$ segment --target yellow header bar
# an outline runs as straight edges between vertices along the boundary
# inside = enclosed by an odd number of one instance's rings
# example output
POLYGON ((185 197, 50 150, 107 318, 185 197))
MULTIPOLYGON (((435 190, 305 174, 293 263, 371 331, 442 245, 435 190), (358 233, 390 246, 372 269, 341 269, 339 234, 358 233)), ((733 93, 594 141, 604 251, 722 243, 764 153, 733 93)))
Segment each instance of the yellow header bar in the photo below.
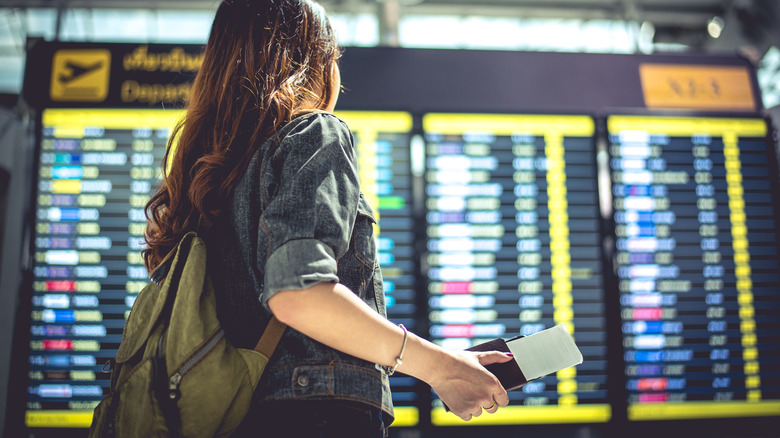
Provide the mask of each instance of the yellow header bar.
POLYGON ((403 112, 358 111, 336 111, 334 114, 346 122, 350 129, 354 131, 367 130, 378 132, 399 133, 411 132, 413 123, 411 114, 403 112))
POLYGON ((185 111, 180 109, 171 109, 167 110, 159 109, 48 109, 43 112, 42 120, 43 126, 53 127, 55 131, 54 135, 59 137, 58 130, 63 130, 60 132, 71 134, 82 133, 79 137, 83 137, 84 127, 101 127, 105 129, 123 129, 146 128, 156 129, 167 128, 172 129, 178 121, 184 117, 185 111))
POLYGON ((573 136, 592 136, 594 132, 594 123, 592 118, 587 116, 553 115, 518 115, 496 114, 458 114, 433 113, 423 116, 423 129, 427 132, 431 132, 443 134, 463 134, 467 132, 486 132, 498 135, 510 135, 518 133, 537 135, 543 135, 552 133, 573 136))
POLYGON ((419 412, 418 408, 414 407, 410 407, 394 407, 395 418, 391 426, 400 427, 404 427, 415 426, 419 424, 419 412))
POLYGON ((511 406, 499 408, 497 412, 493 414, 484 413, 478 417, 473 418, 467 422, 462 420, 453 413, 447 411, 442 407, 432 409, 431 416, 431 423, 436 426, 467 426, 490 425, 539 424, 564 423, 605 423, 611 418, 611 407, 606 404, 591 404, 589 405, 555 406, 511 406))
MULTIPOLYGON (((64 410, 43 410, 39 411, 26 411, 26 427, 67 428, 86 428, 90 427, 93 417, 93 411, 89 410, 78 411, 64 410)), ((402 427, 416 426, 419 422, 419 410, 415 407, 395 407, 395 420, 391 426, 402 427)))
POLYGON ((757 402, 741 401, 728 402, 706 401, 690 401, 678 403, 659 403, 637 404, 628 406, 628 419, 641 421, 652 420, 697 419, 731 417, 743 417, 776 416, 780 415, 780 401, 761 401, 757 402))
POLYGON ((767 127, 764 119, 752 118, 717 118, 634 116, 610 116, 607 121, 609 133, 617 133, 623 131, 641 131, 653 134, 664 134, 672 136, 689 136, 697 134, 707 134, 713 136, 722 137, 725 133, 734 134, 738 136, 752 136, 759 137, 767 135, 767 127))
POLYGON ((62 410, 42 410, 40 411, 27 411, 25 417, 25 423, 27 427, 64 428, 86 428, 90 427, 93 417, 93 410, 76 411, 62 410))
POLYGON ((642 63, 639 68, 641 82, 646 107, 650 108, 728 110, 754 111, 756 107, 748 68, 741 66, 683 65, 675 64, 660 64, 642 63))

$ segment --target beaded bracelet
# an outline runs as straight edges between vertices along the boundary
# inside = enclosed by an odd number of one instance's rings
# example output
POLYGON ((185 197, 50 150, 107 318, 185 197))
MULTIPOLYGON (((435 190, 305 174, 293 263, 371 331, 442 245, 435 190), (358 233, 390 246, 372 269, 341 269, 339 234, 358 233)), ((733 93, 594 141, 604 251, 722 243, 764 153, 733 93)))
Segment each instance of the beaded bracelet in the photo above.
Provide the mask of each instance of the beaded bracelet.
POLYGON ((402 364, 402 358, 405 351, 408 335, 408 331, 402 323, 397 325, 403 330, 404 334, 402 346, 398 356, 396 357, 394 365, 390 367, 386 367, 387 375, 392 376, 398 366, 402 364))

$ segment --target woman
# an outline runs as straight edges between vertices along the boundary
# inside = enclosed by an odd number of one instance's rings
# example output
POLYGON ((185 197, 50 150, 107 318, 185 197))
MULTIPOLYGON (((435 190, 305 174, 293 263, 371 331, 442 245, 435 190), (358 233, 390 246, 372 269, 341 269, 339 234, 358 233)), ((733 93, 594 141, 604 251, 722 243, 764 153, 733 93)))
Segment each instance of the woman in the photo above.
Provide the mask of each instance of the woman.
POLYGON ((149 218, 144 256, 148 270, 153 270, 186 232, 197 228, 208 242, 210 274, 218 294, 218 315, 229 340, 237 347, 252 348, 272 314, 289 326, 258 386, 252 408, 240 431, 246 435, 278 430, 289 436, 382 436, 393 415, 387 375, 396 370, 426 381, 457 416, 467 420, 485 410, 492 413, 509 402, 505 389, 482 365, 510 360, 510 356, 499 353, 450 353, 387 321, 382 283, 373 236, 373 213, 360 192, 352 137, 346 125, 332 114, 341 85, 337 61, 341 53, 322 7, 311 0, 225 0, 218 8, 199 73, 193 85, 185 122, 175 128, 165 162, 170 164, 170 171, 147 207, 149 218))

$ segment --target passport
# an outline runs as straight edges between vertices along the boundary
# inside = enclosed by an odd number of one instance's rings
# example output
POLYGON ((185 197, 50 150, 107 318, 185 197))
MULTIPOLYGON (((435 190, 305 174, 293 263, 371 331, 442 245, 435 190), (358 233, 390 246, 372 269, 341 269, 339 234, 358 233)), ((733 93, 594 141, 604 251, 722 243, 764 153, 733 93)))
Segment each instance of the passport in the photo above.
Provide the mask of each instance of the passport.
POLYGON ((509 339, 498 338, 479 344, 467 349, 469 351, 499 351, 513 354, 513 360, 503 363, 497 363, 486 365, 486 369, 495 375, 507 391, 518 389, 530 381, 535 380, 563 369, 583 363, 583 356, 563 323, 554 327, 526 336, 519 336, 509 339))

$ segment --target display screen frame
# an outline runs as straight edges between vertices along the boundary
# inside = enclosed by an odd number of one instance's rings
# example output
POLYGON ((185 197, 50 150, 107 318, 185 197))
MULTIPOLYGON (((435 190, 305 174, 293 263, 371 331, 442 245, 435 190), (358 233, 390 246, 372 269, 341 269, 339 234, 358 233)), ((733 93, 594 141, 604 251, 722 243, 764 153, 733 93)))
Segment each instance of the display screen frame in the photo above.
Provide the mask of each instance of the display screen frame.
MULTIPOLYGON (((566 416, 565 407, 556 404, 544 406, 545 413, 536 418, 530 417, 514 421, 510 420, 504 415, 483 415, 468 422, 460 421, 452 415, 442 412, 436 412, 437 408, 433 408, 432 415, 436 416, 437 420, 432 419, 432 427, 437 430, 446 430, 452 432, 480 425, 485 425, 496 431, 509 430, 513 427, 533 428, 544 426, 565 429, 574 425, 609 428, 614 418, 615 408, 612 395, 618 388, 619 383, 610 375, 605 385, 608 410, 604 412, 594 412, 566 416)), ((570 117, 588 119, 593 127, 590 135, 574 137, 591 139, 593 170, 596 177, 595 195, 597 204, 593 207, 594 213, 593 220, 597 221, 599 240, 605 239, 604 219, 600 213, 599 203, 601 186, 598 176, 601 172, 598 155, 599 131, 599 118, 593 113, 566 111, 555 112, 503 111, 482 111, 464 112, 448 110, 429 110, 420 114, 422 135, 426 135, 425 128, 422 124, 428 115, 461 117, 473 115, 479 117, 503 119, 528 118, 550 119, 570 117)), ((607 365, 607 375, 611 373, 613 358, 620 355, 610 338, 614 331, 611 327, 619 327, 619 318, 613 318, 607 309, 613 300, 607 297, 612 292, 607 288, 609 267, 606 251, 601 247, 599 251, 600 255, 599 259, 603 286, 603 297, 605 301, 605 311, 603 317, 606 340, 605 344, 607 365)), ((427 207, 429 194, 423 190, 423 201, 426 215, 430 211, 427 207)), ((430 280, 426 270, 422 275, 427 287, 430 280)), ((519 408, 530 408, 527 413, 532 415, 533 407, 515 406, 519 408)), ((424 260, 429 251, 427 247, 421 256, 424 260)), ((427 163, 428 158, 426 153, 425 173, 429 171, 427 163)), ((427 312, 423 317, 430 323, 427 312)), ((430 339, 429 330, 425 335, 430 339)), ((427 216, 424 221, 428 227, 427 216)), ((424 293, 429 297, 431 293, 424 293)), ((425 181, 426 188, 429 183, 425 181)))
MULTIPOLYGON (((742 415, 732 415, 721 417, 711 415, 693 416, 683 416, 679 418, 655 418, 629 419, 629 406, 627 383, 628 377, 625 373, 626 362, 623 354, 619 354, 613 365, 613 370, 622 380, 622 384, 617 393, 613 394, 615 413, 611 426, 616 430, 631 430, 641 437, 654 437, 673 429, 684 434, 706 434, 710 436, 723 436, 744 433, 746 427, 756 430, 770 430, 762 427, 773 426, 780 414, 742 415)), ((659 110, 651 111, 640 109, 631 110, 620 109, 603 112, 599 117, 599 128, 609 160, 614 158, 609 151, 610 143, 608 122, 611 117, 636 117, 656 119, 665 118, 690 119, 750 119, 754 121, 761 121, 766 128, 766 134, 756 138, 763 138, 766 146, 772 205, 776 213, 780 207, 780 166, 775 141, 778 137, 778 133, 769 117, 765 114, 734 112, 711 112, 688 110, 659 110)), ((608 208, 604 224, 608 239, 612 242, 607 247, 610 269, 611 289, 616 298, 613 304, 618 308, 615 312, 618 323, 615 336, 619 338, 612 345, 619 347, 624 351, 622 325, 619 283, 617 272, 618 264, 615 258, 618 252, 615 218, 615 213, 612 172, 611 166, 608 161, 605 165, 605 171, 609 173, 609 199, 602 201, 608 208)), ((780 238, 780 214, 774 214, 775 232, 780 238)), ((774 243, 780 255, 780 239, 774 243)))
MULTIPOLYGON (((611 115, 672 116, 763 118, 768 125, 767 146, 773 157, 770 168, 775 209, 780 201, 777 160, 771 121, 757 112, 710 112, 649 110, 643 105, 639 78, 632 75, 639 63, 644 61, 707 65, 743 65, 750 69, 753 91, 758 91, 754 68, 744 59, 726 56, 661 54, 650 56, 638 55, 523 53, 383 48, 349 48, 343 60, 342 73, 349 93, 341 97, 339 111, 404 111, 413 116, 412 137, 423 135, 422 116, 429 113, 464 113, 509 114, 589 114, 597 126, 594 134, 597 152, 607 139, 606 118, 611 115), (563 89, 538 85, 553 84, 565 81, 563 89), (458 90, 457 84, 474 85, 458 90), (495 70, 485 62, 495 62, 495 70), (540 75, 540 71, 556 74, 540 75)), ((32 186, 29 203, 20 214, 25 216, 25 246, 22 250, 22 271, 19 291, 6 291, 17 296, 5 428, 10 435, 24 430, 33 437, 84 437, 87 429, 49 428, 25 429, 24 420, 27 380, 32 302, 32 260, 36 235, 34 223, 38 192, 37 186, 41 140, 42 108, 93 108, 89 103, 54 102, 48 97, 51 57, 56 49, 107 48, 118 53, 130 53, 138 44, 41 43, 29 51, 24 94, 36 113, 33 119, 37 128, 28 132, 36 141, 32 168, 21 172, 32 186)), ((616 239, 611 214, 602 215, 602 253, 609 367, 608 391, 612 415, 608 423, 592 423, 496 426, 486 427, 494 437, 516 436, 519 427, 526 436, 571 436, 584 433, 609 436, 631 435, 653 437, 673 431, 712 436, 741 435, 746 430, 768 430, 778 417, 741 417, 724 419, 686 420, 628 421, 624 369, 618 283, 611 264, 616 239)), ((464 423, 467 427, 433 426, 427 413, 421 410, 417 430, 451 436, 474 436, 476 423, 464 423)), ((420 269, 417 273, 419 333, 428 333, 426 274, 420 269)), ((170 73, 175 79, 153 74, 153 81, 179 83, 186 80, 183 74, 170 73)), ((423 186, 422 177, 412 173, 413 190, 419 191, 423 186)), ((414 224, 417 240, 425 238, 425 224, 414 224)), ((425 220, 424 204, 415 206, 416 218, 425 220)), ((170 50, 172 46, 150 44, 149 49, 170 50)), ((110 99, 101 108, 119 103, 110 99)), ((755 92, 757 108, 761 108, 759 94, 755 92)), ((138 102, 127 107, 148 108, 138 102)), ((426 406, 426 394, 421 394, 421 404, 426 406)), ((777 229, 780 230, 780 217, 776 217, 777 229)))
POLYGON ((4 434, 24 433, 32 437, 41 438, 55 437, 72 438, 86 437, 87 429, 80 427, 74 428, 52 427, 29 428, 26 424, 28 375, 30 368, 28 359, 32 350, 30 344, 32 337, 30 329, 32 325, 33 273, 36 232, 35 221, 37 205, 41 147, 43 135, 43 113, 46 109, 40 109, 35 116, 34 143, 32 165, 32 170, 29 175, 30 195, 24 214, 25 218, 23 231, 25 244, 22 254, 22 272, 18 295, 16 314, 14 321, 13 342, 11 349, 11 355, 4 434))
MULTIPOLYGON (((12 375, 25 377, 11 380, 12 386, 9 390, 9 401, 24 399, 25 403, 9 403, 8 416, 8 430, 26 430, 34 436, 82 436, 80 432, 86 433, 87 427, 76 425, 71 427, 60 424, 52 428, 26 426, 26 413, 27 385, 33 381, 29 379, 28 373, 32 367, 27 360, 33 352, 30 343, 32 337, 30 329, 34 322, 32 316, 32 300, 35 295, 33 284, 34 278, 32 270, 37 235, 36 226, 36 212, 40 206, 38 201, 41 160, 43 149, 45 115, 50 112, 62 115, 108 111, 121 111, 129 114, 153 111, 162 115, 165 110, 161 108, 119 108, 85 107, 69 108, 56 107, 43 109, 38 114, 35 133, 35 165, 31 185, 34 189, 31 194, 27 225, 29 236, 30 266, 25 273, 26 282, 20 288, 18 315, 15 320, 15 343, 12 356, 14 360, 12 375)), ((372 111, 345 109, 338 109, 336 115, 342 114, 347 120, 354 119, 361 121, 355 127, 349 126, 356 133, 356 128, 368 123, 368 131, 381 131, 377 128, 388 123, 372 123, 365 116, 391 115, 391 123, 398 134, 406 136, 406 147, 413 137, 414 115, 407 111, 372 111), (408 130, 404 132, 398 131, 398 126, 408 123, 408 130), (408 122, 401 121, 408 118, 408 122)), ((398 427, 417 427, 421 422, 420 405, 425 406, 427 395, 424 391, 420 390, 422 383, 417 380, 412 386, 416 388, 417 398, 410 406, 398 406, 398 427)), ((418 327, 421 323, 419 300, 417 296, 419 273, 418 253, 413 246, 417 239, 418 229, 412 227, 412 259, 415 269, 409 273, 413 278, 414 299, 417 310, 410 316, 418 327)), ((414 177, 411 167, 411 159, 409 155, 408 172, 410 199, 409 207, 411 223, 420 224, 415 215, 419 209, 414 204, 414 177)), ((372 208, 378 213, 379 206, 372 204, 372 208)), ((176 109, 177 114, 184 115, 184 110, 176 109)), ((356 142, 356 158, 360 159, 356 142)))

